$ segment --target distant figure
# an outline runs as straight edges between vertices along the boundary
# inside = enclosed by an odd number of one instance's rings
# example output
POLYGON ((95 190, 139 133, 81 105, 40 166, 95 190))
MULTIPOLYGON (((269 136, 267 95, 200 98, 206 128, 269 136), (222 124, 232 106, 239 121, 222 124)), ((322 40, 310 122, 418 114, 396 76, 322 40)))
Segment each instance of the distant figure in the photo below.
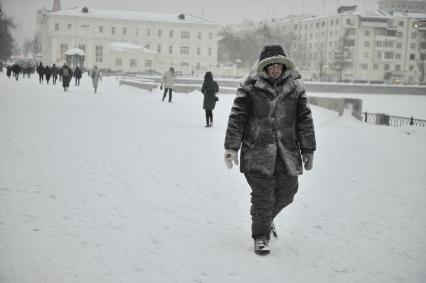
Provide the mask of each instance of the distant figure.
POLYGON ((65 92, 68 91, 70 81, 72 77, 72 71, 68 66, 67 64, 64 64, 62 68, 62 84, 65 92))
POLYGON ((0 61, 0 72, 3 72, 3 61, 0 61))
POLYGON ((39 83, 42 84, 44 79, 45 68, 44 68, 42 63, 40 62, 39 66, 37 68, 37 72, 39 76, 39 83))
POLYGON ((97 91, 99 80, 102 80, 100 71, 99 71, 97 66, 95 64, 94 68, 91 73, 91 76, 94 89, 94 93, 98 92, 97 91))
POLYGON ((201 90, 201 91, 204 95, 203 105, 203 109, 205 109, 206 115, 206 126, 204 127, 212 127, 213 125, 213 111, 215 107, 217 99, 216 93, 219 91, 219 87, 216 81, 213 80, 213 76, 211 71, 205 73, 204 80, 201 90))
POLYGON ((169 99, 168 102, 172 102, 172 92, 174 85, 174 80, 176 76, 173 67, 170 67, 169 71, 167 71, 163 74, 160 87, 161 91, 164 86, 164 91, 162 100, 163 102, 167 94, 168 91, 169 95, 169 99))
POLYGON ((12 69, 10 65, 7 65, 6 68, 6 73, 9 79, 10 79, 11 73, 12 73, 12 69))
POLYGON ((60 82, 62 81, 62 69, 60 66, 58 69, 58 74, 60 82))
POLYGON ((74 72, 75 81, 75 85, 78 86, 79 86, 80 83, 80 79, 82 78, 82 73, 81 69, 77 66, 74 72))
POLYGON ((45 69, 45 73, 46 79, 47 84, 49 84, 50 79, 51 75, 51 69, 46 65, 45 69))
POLYGON ((58 69, 54 63, 51 69, 52 81, 55 86, 58 76, 58 71, 59 73, 58 69))
POLYGON ((13 63, 12 70, 12 71, 14 74, 15 79, 18 80, 19 78, 19 74, 22 70, 21 66, 19 64, 15 63, 14 65, 13 63))

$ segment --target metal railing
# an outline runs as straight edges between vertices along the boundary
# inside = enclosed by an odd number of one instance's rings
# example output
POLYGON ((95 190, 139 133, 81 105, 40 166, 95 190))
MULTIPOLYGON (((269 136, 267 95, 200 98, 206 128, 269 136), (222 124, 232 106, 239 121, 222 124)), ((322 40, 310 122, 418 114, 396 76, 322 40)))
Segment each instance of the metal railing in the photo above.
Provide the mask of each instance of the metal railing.
POLYGON ((381 113, 373 113, 363 112, 364 120, 364 122, 374 124, 380 125, 395 126, 413 126, 426 127, 426 120, 416 119, 412 117, 393 116, 381 113))

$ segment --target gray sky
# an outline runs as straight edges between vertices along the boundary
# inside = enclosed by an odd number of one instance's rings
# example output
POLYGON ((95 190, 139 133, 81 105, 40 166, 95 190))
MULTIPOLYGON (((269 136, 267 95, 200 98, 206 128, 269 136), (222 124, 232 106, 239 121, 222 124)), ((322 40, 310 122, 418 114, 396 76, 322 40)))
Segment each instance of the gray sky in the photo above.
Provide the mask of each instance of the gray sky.
MULTIPOLYGON (((274 17, 283 17, 292 14, 298 14, 307 13, 320 14, 333 13, 339 5, 358 5, 359 10, 371 10, 379 8, 375 0, 300 0, 296 1, 292 0, 256 0, 254 1, 246 0, 158 0, 61 0, 62 9, 78 6, 86 6, 96 8, 130 10, 136 10, 152 12, 190 13, 199 16, 203 16, 207 19, 221 24, 241 22, 245 18, 251 20, 259 20, 274 17)), ((20 45, 24 39, 32 38, 34 34, 36 26, 36 10, 42 7, 51 9, 53 5, 54 0, 0 0, 3 4, 3 9, 9 16, 13 17, 18 28, 15 32, 15 37, 20 45)))

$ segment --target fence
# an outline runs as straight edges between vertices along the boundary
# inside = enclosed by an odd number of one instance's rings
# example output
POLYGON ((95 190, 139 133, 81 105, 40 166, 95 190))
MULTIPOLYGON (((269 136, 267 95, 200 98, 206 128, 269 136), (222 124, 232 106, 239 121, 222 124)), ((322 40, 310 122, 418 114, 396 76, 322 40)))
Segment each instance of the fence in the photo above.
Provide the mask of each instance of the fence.
POLYGON ((368 123, 380 125, 395 126, 404 126, 409 125, 413 126, 426 127, 426 120, 416 119, 412 117, 408 117, 394 116, 388 115, 381 113, 373 113, 363 112, 364 117, 364 121, 368 123))

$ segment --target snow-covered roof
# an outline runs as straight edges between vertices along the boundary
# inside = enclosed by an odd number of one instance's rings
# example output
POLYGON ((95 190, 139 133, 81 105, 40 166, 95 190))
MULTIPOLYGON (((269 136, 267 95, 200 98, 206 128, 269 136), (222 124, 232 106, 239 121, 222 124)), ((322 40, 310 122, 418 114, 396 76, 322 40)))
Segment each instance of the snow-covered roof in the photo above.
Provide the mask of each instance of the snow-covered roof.
POLYGON ((132 43, 124 42, 110 42, 111 50, 116 51, 122 52, 125 51, 129 52, 148 53, 156 53, 156 52, 146 48, 132 43))
POLYGON ((71 48, 64 52, 65 55, 77 55, 84 56, 85 54, 86 53, 82 50, 78 48, 71 48))
POLYGON ((164 22, 186 23, 209 24, 216 24, 199 17, 188 14, 176 13, 161 13, 149 12, 135 11, 123 10, 101 9, 96 9, 88 7, 87 12, 83 12, 84 7, 75 7, 73 8, 60 10, 55 12, 50 12, 49 15, 66 16, 70 16, 92 18, 115 19, 128 20, 141 21, 164 22))

